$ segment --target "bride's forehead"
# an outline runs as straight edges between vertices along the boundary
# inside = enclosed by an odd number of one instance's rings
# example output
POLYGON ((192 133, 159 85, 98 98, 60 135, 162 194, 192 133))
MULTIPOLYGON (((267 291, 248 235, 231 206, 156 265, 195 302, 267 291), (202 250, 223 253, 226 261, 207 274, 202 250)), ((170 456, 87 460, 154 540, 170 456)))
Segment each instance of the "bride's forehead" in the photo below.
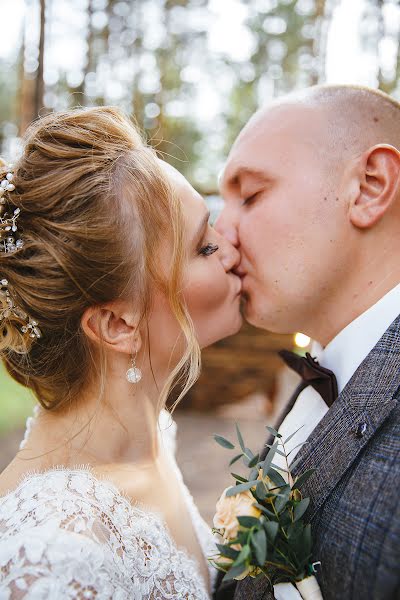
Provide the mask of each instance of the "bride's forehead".
POLYGON ((188 199, 203 202, 203 198, 198 193, 181 173, 171 165, 161 159, 157 159, 160 161, 160 165, 169 180, 179 193, 181 200, 188 201, 188 199))
POLYGON ((187 181, 183 175, 174 167, 162 159, 158 159, 161 168, 167 177, 173 184, 184 185, 189 185, 187 181))

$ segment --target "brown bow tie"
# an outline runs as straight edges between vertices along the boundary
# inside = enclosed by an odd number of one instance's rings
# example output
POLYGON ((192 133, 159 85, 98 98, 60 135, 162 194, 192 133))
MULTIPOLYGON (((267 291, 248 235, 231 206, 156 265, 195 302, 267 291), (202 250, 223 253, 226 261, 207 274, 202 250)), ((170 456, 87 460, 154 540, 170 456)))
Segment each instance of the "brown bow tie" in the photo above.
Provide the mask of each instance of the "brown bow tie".
POLYGON ((300 375, 305 383, 312 386, 321 396, 330 408, 338 396, 338 390, 336 377, 332 371, 323 367, 307 352, 305 357, 297 355, 296 353, 286 350, 280 350, 279 354, 286 364, 292 369, 300 375))

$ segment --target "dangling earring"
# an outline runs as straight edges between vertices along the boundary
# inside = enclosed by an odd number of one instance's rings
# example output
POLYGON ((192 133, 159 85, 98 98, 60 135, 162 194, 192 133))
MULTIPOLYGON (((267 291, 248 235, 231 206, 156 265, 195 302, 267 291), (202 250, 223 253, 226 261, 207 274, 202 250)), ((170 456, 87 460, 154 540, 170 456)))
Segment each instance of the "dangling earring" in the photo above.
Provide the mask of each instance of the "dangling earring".
POLYGON ((132 366, 127 370, 126 375, 126 379, 131 383, 137 384, 142 378, 142 373, 140 369, 136 366, 136 363, 137 351, 134 357, 132 353, 131 362, 132 366))

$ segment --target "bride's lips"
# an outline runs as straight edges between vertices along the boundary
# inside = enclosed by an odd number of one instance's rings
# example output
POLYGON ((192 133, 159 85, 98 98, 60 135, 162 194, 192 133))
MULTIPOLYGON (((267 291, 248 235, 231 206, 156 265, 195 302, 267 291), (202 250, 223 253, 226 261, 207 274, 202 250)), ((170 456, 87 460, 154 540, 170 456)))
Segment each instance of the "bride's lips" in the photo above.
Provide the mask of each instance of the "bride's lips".
POLYGON ((237 282, 234 282, 238 284, 237 287, 235 294, 235 298, 236 297, 242 294, 242 282, 240 277, 234 273, 232 273, 232 274, 237 282))

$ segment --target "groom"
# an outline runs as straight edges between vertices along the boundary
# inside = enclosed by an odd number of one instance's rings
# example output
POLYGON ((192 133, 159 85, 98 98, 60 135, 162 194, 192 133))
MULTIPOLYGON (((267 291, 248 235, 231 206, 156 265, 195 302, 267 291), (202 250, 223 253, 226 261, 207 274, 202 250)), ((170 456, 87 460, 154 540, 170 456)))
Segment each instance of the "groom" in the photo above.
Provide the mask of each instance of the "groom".
MULTIPOLYGON (((301 331, 315 340, 311 353, 319 362, 292 360, 292 365, 306 376, 290 401, 280 432, 286 437, 303 425, 291 442, 293 446, 308 440, 297 452, 294 475, 313 467, 317 470, 304 487, 304 494, 312 498, 307 514, 312 526, 314 544, 312 561, 321 561, 318 577, 324 600, 367 600, 400 599, 400 150, 400 104, 381 92, 355 86, 316 86, 277 100, 255 114, 240 133, 230 153, 220 185, 226 203, 215 227, 242 252, 238 272, 242 277, 246 319, 255 326, 274 332, 285 333, 301 331)), ((215 596, 218 600, 271 600, 275 595, 266 578, 252 579, 248 577, 235 585, 221 584, 215 596)))

